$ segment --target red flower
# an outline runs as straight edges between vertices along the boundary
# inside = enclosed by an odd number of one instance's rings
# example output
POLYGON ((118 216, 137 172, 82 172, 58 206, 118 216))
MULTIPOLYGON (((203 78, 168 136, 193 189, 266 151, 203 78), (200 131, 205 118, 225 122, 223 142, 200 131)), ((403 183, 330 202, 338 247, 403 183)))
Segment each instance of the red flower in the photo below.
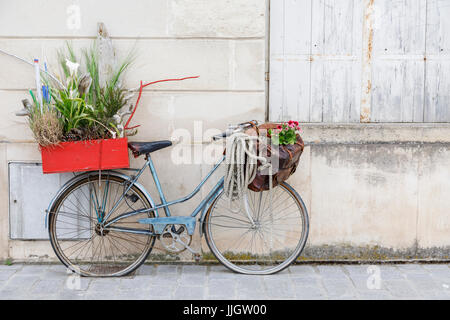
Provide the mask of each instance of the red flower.
POLYGON ((283 128, 281 127, 283 126, 279 125, 278 124, 277 129, 281 130, 283 128))
POLYGON ((296 125, 295 126, 299 127, 297 126, 299 126, 299 122, 297 121, 292 122, 296 125))

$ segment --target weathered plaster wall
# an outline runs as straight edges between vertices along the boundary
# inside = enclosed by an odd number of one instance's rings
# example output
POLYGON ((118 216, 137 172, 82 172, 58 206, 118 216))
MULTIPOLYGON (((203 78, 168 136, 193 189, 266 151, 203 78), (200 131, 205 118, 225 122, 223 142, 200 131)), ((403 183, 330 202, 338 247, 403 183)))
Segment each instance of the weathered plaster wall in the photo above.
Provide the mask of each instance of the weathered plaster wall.
POLYGON ((442 124, 432 125, 428 124, 417 125, 409 124, 304 125, 304 136, 308 145, 302 158, 300 167, 290 181, 303 196, 310 212, 311 226, 310 240, 305 251, 305 258, 337 260, 344 259, 450 259, 450 199, 448 195, 450 174, 450 125, 442 124))
MULTIPOLYGON (((134 46, 137 58, 132 68, 126 76, 126 86, 136 88, 141 80, 146 81, 185 76, 200 75, 200 79, 164 84, 146 88, 133 122, 142 125, 137 136, 132 138, 139 141, 167 139, 175 129, 186 129, 193 133, 195 121, 202 121, 203 131, 209 128, 225 129, 228 124, 250 119, 264 120, 265 110, 265 34, 266 10, 265 1, 255 0, 245 1, 171 0, 145 1, 137 0, 125 1, 60 1, 52 0, 33 2, 0 0, 0 48, 32 61, 33 57, 47 58, 49 65, 53 65, 56 58, 55 49, 61 48, 66 40, 71 41, 75 49, 89 45, 96 36, 98 22, 104 22, 119 54, 123 56, 134 46), (66 22, 74 12, 67 9, 74 4, 80 6, 80 29, 69 29, 66 22)), ((40 162, 40 155, 24 118, 15 117, 14 112, 21 108, 20 100, 27 97, 27 90, 35 87, 33 68, 10 57, 0 54, 0 150, 0 182, 3 187, 0 193, 0 260, 9 257, 28 260, 54 258, 49 241, 29 241, 9 240, 8 197, 8 161, 40 162)), ((183 165, 173 165, 169 162, 171 150, 163 150, 154 154, 154 160, 168 198, 174 199, 191 191, 206 169, 199 164, 183 165)), ((174 214, 185 214, 196 205, 193 202, 173 207, 174 214)), ((155 192, 147 172, 143 178, 144 185, 155 192)), ((133 166, 142 165, 142 159, 133 160, 133 166)))
MULTIPOLYGON (((225 128, 227 124, 249 119, 264 119, 266 98, 264 77, 265 65, 265 1, 257 0, 241 1, 173 0, 116 2, 79 0, 82 19, 81 30, 68 30, 66 26, 66 9, 73 1, 53 1, 33 2, 0 0, 0 48, 30 59, 44 51, 50 63, 54 60, 54 48, 60 47, 68 38, 77 47, 87 44, 95 37, 97 20, 105 23, 120 53, 135 45, 139 54, 135 65, 127 78, 127 84, 134 87, 141 80, 147 81, 169 77, 200 74, 201 79, 163 85, 146 90, 135 120, 143 126, 134 140, 154 140, 167 138, 175 128, 184 128, 193 133, 195 120, 203 120, 203 128, 225 128), (52 18, 43 23, 40 17, 49 11, 51 5, 52 18), (36 16, 29 15, 35 9, 36 16)), ((303 125, 306 148, 297 171, 290 181, 304 198, 310 214, 311 228, 305 259, 388 259, 423 258, 448 259, 450 255, 450 199, 448 192, 450 185, 450 127, 446 125, 383 125, 310 124, 303 125)), ((20 100, 26 96, 26 90, 34 86, 32 68, 0 54, 0 179, 3 188, 0 194, 0 259, 11 257, 18 260, 53 260, 54 255, 48 241, 30 241, 8 240, 8 161, 39 162, 40 155, 24 120, 14 116, 14 111, 20 108, 20 100)), ((169 161, 170 149, 155 152, 154 160, 169 199, 187 194, 208 170, 209 165, 192 164, 175 166, 169 161)), ((194 201, 173 207, 174 214, 187 214, 195 205, 194 201)), ((155 190, 146 172, 143 181, 153 195, 155 190)), ((140 166, 142 159, 132 161, 133 166, 140 166)), ((192 146, 193 153, 198 151, 199 146, 192 146)), ((190 259, 190 255, 183 255, 183 259, 190 259)))

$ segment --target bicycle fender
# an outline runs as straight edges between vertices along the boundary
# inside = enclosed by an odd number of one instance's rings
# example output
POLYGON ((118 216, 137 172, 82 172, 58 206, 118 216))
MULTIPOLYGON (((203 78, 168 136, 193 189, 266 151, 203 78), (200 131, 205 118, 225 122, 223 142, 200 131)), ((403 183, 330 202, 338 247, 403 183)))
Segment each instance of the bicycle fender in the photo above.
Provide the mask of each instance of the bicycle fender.
MULTIPOLYGON (((55 202, 58 197, 63 193, 73 184, 89 176, 99 175, 98 172, 94 171, 90 172, 86 172, 76 176, 71 179, 64 184, 53 198, 50 203, 46 211, 45 220, 45 228, 48 228, 49 217, 49 213, 55 202)), ((133 179, 129 176, 116 171, 111 171, 102 171, 102 175, 109 175, 119 177, 131 182, 133 179)), ((150 194, 146 190, 140 183, 137 182, 133 184, 146 196, 149 201, 151 206, 154 208, 155 204, 150 194)), ((156 217, 158 216, 156 209, 154 212, 156 217)))

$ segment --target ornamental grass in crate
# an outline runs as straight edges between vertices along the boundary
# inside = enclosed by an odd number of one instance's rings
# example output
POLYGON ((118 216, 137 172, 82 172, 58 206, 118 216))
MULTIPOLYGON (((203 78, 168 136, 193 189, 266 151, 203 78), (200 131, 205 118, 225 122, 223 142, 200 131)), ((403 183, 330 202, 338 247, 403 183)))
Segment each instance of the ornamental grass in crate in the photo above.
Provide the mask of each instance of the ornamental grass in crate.
POLYGON ((129 167, 129 162, 127 146, 127 135, 135 134, 136 130, 127 130, 124 124, 124 117, 131 114, 133 106, 128 103, 133 95, 131 90, 127 90, 122 87, 122 77, 132 60, 130 54, 121 64, 109 64, 109 73, 100 69, 98 49, 96 45, 88 49, 82 50, 82 58, 79 60, 71 46, 67 44, 66 48, 58 52, 60 74, 55 77, 48 72, 46 63, 43 73, 39 65, 39 61, 35 60, 37 94, 30 90, 31 102, 27 99, 23 100, 24 108, 19 115, 27 115, 29 124, 35 139, 40 146, 44 173, 98 170, 113 169, 129 167))

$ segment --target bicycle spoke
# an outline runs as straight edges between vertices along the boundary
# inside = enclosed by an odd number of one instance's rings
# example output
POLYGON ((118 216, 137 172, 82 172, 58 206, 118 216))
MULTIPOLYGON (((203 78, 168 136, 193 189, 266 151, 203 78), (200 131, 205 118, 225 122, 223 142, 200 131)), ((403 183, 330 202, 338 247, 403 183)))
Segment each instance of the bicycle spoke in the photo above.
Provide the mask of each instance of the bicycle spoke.
MULTIPOLYGON (((89 177, 70 188, 55 202, 59 205, 51 210, 51 240, 59 257, 72 269, 86 275, 106 276, 124 274, 133 269, 141 263, 153 246, 155 239, 154 235, 134 234, 130 232, 120 232, 104 228, 102 222, 96 219, 110 210, 113 205, 118 204, 113 214, 117 216, 127 212, 149 208, 150 205, 144 195, 138 192, 136 187, 131 187, 121 201, 117 203, 119 198, 123 193, 125 180, 106 175, 100 184, 96 176, 89 177), (94 217, 89 214, 95 210, 94 217), (89 198, 86 193, 86 189, 90 195, 89 198), (86 204, 91 211, 87 210, 86 204)), ((130 229, 151 230, 151 226, 138 223, 139 218, 155 217, 152 212, 147 212, 121 219, 117 224, 130 229)))
POLYGON ((278 271, 289 265, 298 255, 301 251, 306 240, 305 219, 306 215, 297 197, 286 188, 281 185, 272 190, 272 195, 267 191, 256 193, 248 190, 247 200, 254 223, 249 222, 243 205, 237 206, 235 202, 232 207, 239 208, 238 214, 230 209, 228 200, 221 194, 209 212, 207 219, 207 241, 210 248, 224 265, 237 272, 253 274, 270 274, 278 271))

